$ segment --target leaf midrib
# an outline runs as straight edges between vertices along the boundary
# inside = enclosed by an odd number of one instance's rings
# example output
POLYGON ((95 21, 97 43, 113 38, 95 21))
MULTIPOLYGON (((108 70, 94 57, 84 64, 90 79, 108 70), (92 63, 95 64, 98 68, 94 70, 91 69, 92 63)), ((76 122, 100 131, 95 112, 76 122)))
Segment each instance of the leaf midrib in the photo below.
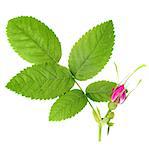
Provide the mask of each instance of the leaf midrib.
POLYGON ((54 59, 48 54, 46 49, 42 48, 36 41, 36 40, 33 39, 30 35, 25 32, 26 31, 21 28, 15 23, 13 24, 22 32, 30 39, 42 50, 40 51, 46 52, 46 53, 50 59, 51 59, 56 63, 57 63, 55 59, 54 59))
MULTIPOLYGON (((92 56, 94 52, 98 45, 99 43, 100 45, 100 42, 103 37, 103 34, 101 38, 99 39, 101 40, 98 40, 97 44, 95 46, 91 51, 89 54, 80 66, 78 70, 75 74, 76 76, 77 74, 82 68, 85 64, 86 62, 89 58, 90 56, 91 58, 91 54, 92 56)), ((96 32, 96 36, 97 38, 97 34, 96 32)), ((96 39, 96 41, 97 41, 97 40, 96 39)))

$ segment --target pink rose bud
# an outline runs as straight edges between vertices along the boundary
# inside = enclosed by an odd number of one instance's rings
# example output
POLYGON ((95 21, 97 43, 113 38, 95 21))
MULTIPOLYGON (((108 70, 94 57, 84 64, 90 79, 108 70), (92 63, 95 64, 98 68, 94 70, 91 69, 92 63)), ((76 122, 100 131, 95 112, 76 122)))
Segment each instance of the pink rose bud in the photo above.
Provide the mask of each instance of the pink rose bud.
POLYGON ((127 96, 126 95, 126 90, 124 86, 125 85, 121 85, 113 89, 111 98, 112 102, 116 102, 121 104, 125 101, 127 96))

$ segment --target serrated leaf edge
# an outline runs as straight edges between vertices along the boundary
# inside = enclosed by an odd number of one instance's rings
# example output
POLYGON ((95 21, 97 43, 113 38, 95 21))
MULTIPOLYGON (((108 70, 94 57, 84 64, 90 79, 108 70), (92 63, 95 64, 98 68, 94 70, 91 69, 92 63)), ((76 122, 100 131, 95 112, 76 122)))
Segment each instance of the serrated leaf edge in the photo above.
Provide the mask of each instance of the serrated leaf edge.
MULTIPOLYGON (((43 25, 47 28, 49 29, 47 30, 50 30, 56 38, 60 46, 60 52, 61 54, 60 55, 62 56, 62 50, 61 43, 59 39, 52 29, 50 28, 43 22, 34 17, 30 16, 17 16, 19 17, 15 17, 9 20, 6 27, 6 31, 7 39, 10 45, 10 46, 17 54, 19 56, 24 60, 32 64, 43 64, 41 63, 34 63, 30 61, 25 59, 24 56, 23 56, 19 53, 17 52, 16 48, 12 45, 8 36, 8 26, 9 22, 15 19, 22 18, 22 17, 26 18, 24 17, 29 18, 30 18, 34 19, 43 25)), ((58 63, 60 61, 61 57, 59 59, 57 62, 51 57, 49 56, 55 63, 58 63)), ((43 63, 48 63, 46 62, 45 62, 43 63)))
MULTIPOLYGON (((33 97, 27 96, 22 94, 22 93, 18 92, 17 91, 13 90, 12 89, 8 87, 8 84, 13 80, 14 77, 18 76, 20 74, 26 70, 34 66, 37 66, 42 64, 34 64, 34 65, 32 65, 32 66, 28 67, 20 71, 19 73, 16 74, 15 76, 12 77, 12 78, 9 80, 9 82, 6 84, 6 86, 4 86, 12 92, 12 91, 18 95, 20 95, 22 96, 25 97, 31 100, 51 100, 51 99, 55 99, 56 97, 59 97, 59 96, 53 97, 53 98, 46 99, 46 98, 35 98, 36 97, 32 98, 33 97)), ((67 92, 70 91, 71 89, 74 86, 74 84, 72 86, 68 91, 66 91, 67 92)), ((66 67, 62 66, 61 67, 66 68, 70 72, 66 67)), ((47 63, 43 63, 43 64, 47 64, 47 63)), ((59 64, 56 65, 60 66, 59 64)), ((72 74, 70 73, 70 75, 72 74)), ((72 78, 73 79, 73 77, 72 78)), ((75 82, 74 82, 75 83, 75 82)))
MULTIPOLYGON (((88 87, 96 83, 101 82, 114 83, 117 85, 117 83, 112 81, 103 80, 99 80, 99 81, 94 82, 90 84, 87 86, 85 91, 87 96, 88 94, 87 90, 88 88, 88 87)), ((107 102, 105 101, 98 101, 94 100, 89 97, 92 101, 97 102, 107 102)))
MULTIPOLYGON (((100 82, 105 82, 110 83, 114 83, 116 82, 105 80, 100 80, 95 82, 94 82, 88 85, 86 89, 87 90, 88 87, 93 84, 100 82)), ((86 92, 87 92, 88 91, 86 91, 86 92)))
MULTIPOLYGON (((87 34, 88 33, 95 29, 97 27, 107 22, 111 22, 112 23, 113 31, 114 41, 112 47, 112 48, 109 59, 108 60, 104 65, 105 66, 101 69, 91 77, 87 79, 85 79, 87 80, 91 79, 104 69, 107 63, 108 63, 112 56, 113 48, 114 50, 115 40, 115 34, 114 25, 112 20, 107 20, 109 21, 102 22, 102 23, 95 26, 90 29, 86 32, 84 32, 86 33, 82 35, 81 38, 79 38, 79 40, 74 43, 74 44, 69 55, 68 64, 69 69, 70 67, 70 57, 73 51, 73 49, 80 41, 81 39, 82 41, 82 37, 83 39, 87 34)), ((77 79, 73 73, 71 72, 71 68, 70 71, 74 76, 76 79, 77 79)), ((85 81, 85 80, 81 80, 79 79, 77 80, 84 81, 85 81)))
MULTIPOLYGON (((64 121, 68 119, 70 119, 74 117, 80 113, 86 106, 87 104, 87 100, 86 103, 84 107, 79 111, 73 115, 64 119, 59 120, 57 119, 51 119, 50 117, 51 111, 50 109, 49 118, 50 123, 52 121, 53 122, 57 122, 64 121)), ((55 105, 57 101, 60 97, 59 97, 52 106, 51 108, 51 110, 54 105, 55 105)), ((83 95, 86 96, 85 94, 83 95)), ((73 90, 75 90, 74 88, 73 90)), ((77 90, 79 90, 78 88, 77 90)), ((86 98, 87 98, 88 97, 86 97, 86 98)))

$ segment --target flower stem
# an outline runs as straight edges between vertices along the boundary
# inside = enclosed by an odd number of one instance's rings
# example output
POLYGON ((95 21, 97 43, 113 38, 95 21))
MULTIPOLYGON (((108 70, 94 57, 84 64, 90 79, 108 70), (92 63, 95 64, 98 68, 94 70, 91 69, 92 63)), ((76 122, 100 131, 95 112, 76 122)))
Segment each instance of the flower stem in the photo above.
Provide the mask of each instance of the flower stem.
POLYGON ((98 133, 98 137, 99 143, 101 141, 102 129, 102 125, 99 124, 98 131, 99 129, 98 133))
MULTIPOLYGON (((98 133, 98 137, 99 143, 101 141, 102 127, 102 123, 101 125, 100 121, 98 121, 98 129, 99 127, 98 131, 99 129, 98 133)), ((88 97, 87 99, 87 100, 91 108, 94 113, 98 114, 98 115, 99 120, 101 118, 100 115, 99 111, 97 108, 98 113, 96 111, 91 103, 88 99, 88 97)), ((77 81, 75 80, 74 80, 77 85, 82 92, 84 93, 83 89, 81 87, 77 81)), ((86 98, 87 96, 85 94, 86 98)))
POLYGON ((108 127, 107 131, 107 135, 109 135, 110 129, 109 125, 108 127))

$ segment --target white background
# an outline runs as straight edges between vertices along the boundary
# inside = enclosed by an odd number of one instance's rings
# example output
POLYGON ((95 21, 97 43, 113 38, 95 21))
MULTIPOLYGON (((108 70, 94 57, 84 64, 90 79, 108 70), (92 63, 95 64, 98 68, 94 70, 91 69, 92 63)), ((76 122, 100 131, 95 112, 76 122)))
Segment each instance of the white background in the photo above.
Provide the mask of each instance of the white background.
MULTIPOLYGON (((130 81, 128 85, 128 90, 134 87, 136 82, 141 78, 144 80, 136 91, 131 95, 127 101, 116 110, 116 115, 114 120, 115 125, 111 130, 110 135, 106 137, 106 130, 104 130, 102 142, 98 144, 97 135, 97 127, 92 117, 90 106, 86 106, 82 112, 73 118, 62 122, 54 123, 48 121, 48 115, 52 104, 55 100, 43 101, 31 101, 31 100, 16 94, 6 89, 5 86, 9 79, 24 68, 31 65, 16 54, 9 45, 5 33, 5 28, 8 20, 16 16, 25 15, 34 16, 42 21, 55 31, 62 44, 63 55, 60 64, 67 65, 67 61, 69 53, 73 44, 82 34, 95 25, 107 20, 112 19, 115 26, 116 41, 112 58, 104 70, 93 79, 80 83, 84 89, 91 82, 103 79, 115 81, 115 72, 113 62, 116 61, 120 69, 120 76, 122 78, 140 64, 144 63, 149 65, 149 7, 148 0, 73 0, 75 1, 67 0, 1 0, 0 3, 0 150, 63 150, 82 150, 80 149, 89 150, 91 149, 96 150, 125 150, 129 149, 142 150, 149 150, 149 99, 148 95, 149 91, 149 71, 148 67, 137 73, 130 81)), ((107 107, 103 106, 103 111, 105 111, 107 107)))

